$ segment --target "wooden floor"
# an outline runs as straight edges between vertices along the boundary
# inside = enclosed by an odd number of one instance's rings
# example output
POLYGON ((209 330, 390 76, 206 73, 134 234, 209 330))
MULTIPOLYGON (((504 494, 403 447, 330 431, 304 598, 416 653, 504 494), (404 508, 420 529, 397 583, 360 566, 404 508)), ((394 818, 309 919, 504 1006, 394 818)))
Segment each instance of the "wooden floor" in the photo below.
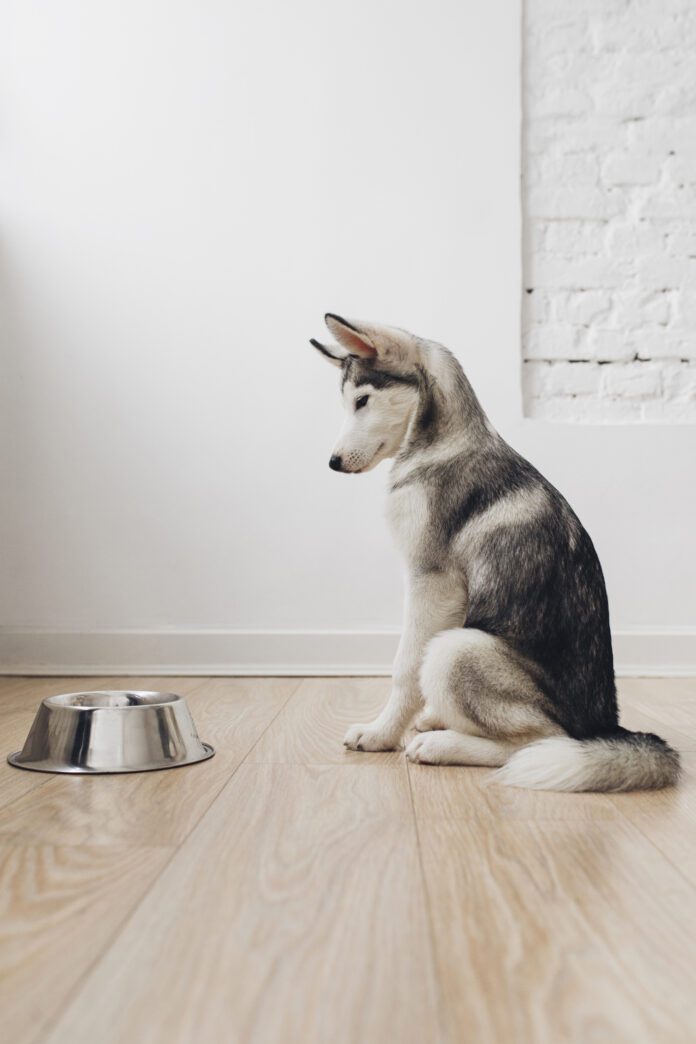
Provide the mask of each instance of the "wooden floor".
POLYGON ((373 717, 387 693, 387 679, 52 679, 0 679, 0 733, 7 752, 20 747, 40 697, 88 687, 163 688, 187 694, 202 738, 218 748, 213 760, 175 771, 72 779, 0 767, 0 1022, 5 1041, 74 1044, 259 1042, 263 1044, 353 1044, 573 1042, 693 1042, 696 1038, 696 680, 631 679, 620 684, 625 725, 660 732, 683 752, 686 780, 678 791, 614 796, 529 793, 487 785, 488 770, 407 765, 402 754, 346 754, 340 741, 347 725, 373 717))

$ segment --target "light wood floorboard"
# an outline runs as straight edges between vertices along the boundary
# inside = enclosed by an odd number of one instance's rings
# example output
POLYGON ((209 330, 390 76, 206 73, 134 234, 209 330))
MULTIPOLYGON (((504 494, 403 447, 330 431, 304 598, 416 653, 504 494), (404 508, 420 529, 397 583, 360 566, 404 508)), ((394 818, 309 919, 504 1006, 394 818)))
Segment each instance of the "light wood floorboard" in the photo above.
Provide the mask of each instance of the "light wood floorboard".
POLYGON ((517 791, 490 784, 488 770, 407 765, 402 754, 345 753, 341 740, 347 725, 374 717, 389 690, 387 679, 0 679, 0 730, 7 751, 20 747, 38 700, 49 693, 87 687, 166 688, 186 694, 202 737, 218 748, 211 761, 173 771, 107 777, 69 778, 0 769, 0 1013, 7 1038, 28 1044, 116 1044, 125 1041, 184 1044, 326 1044, 438 1043, 692 1042, 696 1013, 696 680, 628 679, 619 682, 624 725, 660 733, 684 751, 685 779, 677 790, 646 794, 570 795, 517 791))

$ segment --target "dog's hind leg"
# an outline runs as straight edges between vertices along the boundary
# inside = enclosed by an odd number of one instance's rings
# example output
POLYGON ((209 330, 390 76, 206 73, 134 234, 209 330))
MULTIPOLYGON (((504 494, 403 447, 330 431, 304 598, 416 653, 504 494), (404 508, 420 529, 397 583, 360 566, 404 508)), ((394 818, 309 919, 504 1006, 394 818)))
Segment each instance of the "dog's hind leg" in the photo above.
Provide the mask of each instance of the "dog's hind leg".
POLYGON ((435 730, 444 730, 445 726, 436 716, 424 709, 416 718, 413 724, 413 726, 417 732, 427 732, 435 730))
POLYGON ((442 731, 424 731, 409 743, 406 752, 410 760, 431 763, 500 766, 518 749, 539 738, 562 733, 562 729, 545 712, 545 698, 534 676, 533 665, 524 659, 504 640, 475 629, 457 628, 437 634, 428 645, 420 674, 421 689, 425 703, 424 720, 438 723, 442 731))
POLYGON ((493 740, 452 730, 438 730, 440 731, 422 732, 413 738, 406 749, 406 756, 413 762, 432 764, 499 767, 505 764, 514 752, 519 749, 519 744, 493 740))

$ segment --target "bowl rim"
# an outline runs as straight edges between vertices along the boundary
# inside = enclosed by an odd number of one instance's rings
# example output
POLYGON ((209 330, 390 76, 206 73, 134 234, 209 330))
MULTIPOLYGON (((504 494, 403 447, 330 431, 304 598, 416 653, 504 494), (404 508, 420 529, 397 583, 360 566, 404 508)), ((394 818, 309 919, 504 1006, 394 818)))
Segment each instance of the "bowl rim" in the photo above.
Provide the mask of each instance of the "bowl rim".
POLYGON ((42 700, 42 704, 52 710, 56 709, 80 713, 106 711, 118 711, 149 710, 179 704, 186 704, 185 699, 179 694, 154 690, 116 689, 102 690, 93 689, 64 693, 58 693, 47 696, 42 700), (67 702, 77 697, 94 696, 117 696, 120 695, 129 695, 141 697, 159 697, 152 700, 120 706, 116 705, 102 704, 89 705, 67 702))
POLYGON ((43 773, 56 774, 90 776, 113 775, 122 775, 153 771, 161 771, 194 765, 208 760, 215 755, 216 751, 211 744, 201 741, 202 752, 196 756, 182 761, 144 765, 140 767, 95 768, 89 768, 69 766, 64 763, 48 758, 24 762, 20 760, 22 751, 13 752, 7 756, 7 762, 12 766, 19 769, 43 773))

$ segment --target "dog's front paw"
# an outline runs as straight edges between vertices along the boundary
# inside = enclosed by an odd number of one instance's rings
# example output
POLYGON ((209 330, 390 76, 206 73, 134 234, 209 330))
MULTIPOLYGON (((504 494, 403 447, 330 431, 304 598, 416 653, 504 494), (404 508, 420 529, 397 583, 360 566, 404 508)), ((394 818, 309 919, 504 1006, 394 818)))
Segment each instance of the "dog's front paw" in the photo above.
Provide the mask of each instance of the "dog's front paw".
POLYGON ((429 732, 421 732, 412 739, 405 750, 406 757, 413 762, 427 764, 447 764, 448 733, 444 731, 431 731, 429 732))
POLYGON ((344 738, 344 746, 350 750, 369 752, 389 751, 394 749, 398 746, 399 738, 373 725, 366 725, 359 724, 351 726, 344 738))

